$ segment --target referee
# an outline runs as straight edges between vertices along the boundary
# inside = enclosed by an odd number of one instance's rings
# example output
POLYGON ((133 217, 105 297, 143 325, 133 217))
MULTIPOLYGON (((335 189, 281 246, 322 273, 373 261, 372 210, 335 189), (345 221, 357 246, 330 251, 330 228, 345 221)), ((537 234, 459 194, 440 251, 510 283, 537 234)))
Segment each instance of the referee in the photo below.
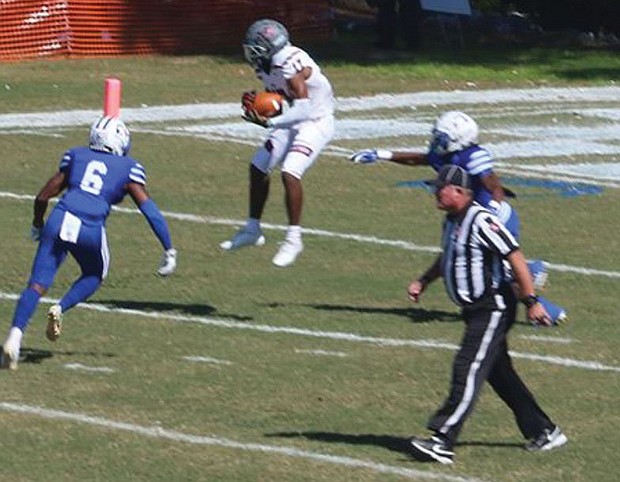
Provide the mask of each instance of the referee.
POLYGON ((522 301, 527 308, 528 318, 539 324, 550 325, 549 316, 537 299, 524 256, 517 242, 495 215, 473 201, 470 176, 463 169, 455 165, 445 165, 440 170, 436 179, 427 182, 435 187, 436 206, 447 213, 443 226, 441 254, 422 276, 408 286, 408 296, 416 303, 428 284, 443 276, 446 290, 452 301, 462 308, 465 330, 460 347, 453 361, 450 393, 443 404, 430 419, 427 426, 433 434, 429 439, 412 437, 409 447, 412 455, 418 460, 451 464, 454 458, 453 448, 465 421, 473 409, 485 379, 513 413, 520 431, 528 441, 524 448, 533 452, 550 450, 565 444, 567 439, 558 426, 553 423, 537 403, 533 396, 515 371, 508 353, 507 334, 515 320, 517 301, 514 290, 504 275, 504 259, 511 265, 519 292, 528 294, 522 301))

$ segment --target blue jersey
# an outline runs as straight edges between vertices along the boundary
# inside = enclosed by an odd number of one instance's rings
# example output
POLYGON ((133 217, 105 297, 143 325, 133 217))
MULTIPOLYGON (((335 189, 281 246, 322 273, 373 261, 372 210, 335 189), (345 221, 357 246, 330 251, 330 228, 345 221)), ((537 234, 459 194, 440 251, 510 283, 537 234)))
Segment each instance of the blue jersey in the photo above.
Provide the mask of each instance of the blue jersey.
POLYGON ((85 222, 100 224, 104 224, 110 212, 112 205, 120 203, 127 193, 126 186, 132 182, 145 185, 146 181, 145 171, 141 164, 127 156, 119 156, 105 152, 93 150, 87 147, 76 147, 66 151, 60 163, 59 169, 66 175, 68 186, 56 209, 70 212, 85 222))
POLYGON ((474 199, 477 203, 487 208, 497 215, 502 222, 518 241, 520 237, 520 221, 517 213, 508 202, 504 201, 494 204, 490 202, 493 200, 492 193, 484 185, 482 180, 487 176, 493 173, 493 159, 490 153, 485 149, 477 145, 473 145, 461 151, 440 155, 432 151, 427 152, 427 159, 429 164, 437 171, 445 164, 453 164, 462 168, 471 176, 474 199))
POLYGON ((427 155, 428 162, 437 172, 444 164, 454 164, 464 169, 472 177, 472 186, 475 201, 485 207, 489 207, 489 203, 492 199, 492 194, 483 184, 482 179, 493 172, 493 159, 491 155, 487 150, 475 145, 461 151, 440 155, 430 150, 427 155))

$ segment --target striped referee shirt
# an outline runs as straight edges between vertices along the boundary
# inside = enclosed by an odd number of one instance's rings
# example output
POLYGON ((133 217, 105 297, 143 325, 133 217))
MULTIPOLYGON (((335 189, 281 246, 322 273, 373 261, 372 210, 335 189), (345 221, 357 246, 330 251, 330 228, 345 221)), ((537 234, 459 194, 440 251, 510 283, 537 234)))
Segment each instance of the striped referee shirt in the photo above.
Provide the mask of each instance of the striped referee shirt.
POLYGON ((477 203, 473 203, 462 218, 456 219, 448 214, 444 222, 442 237, 442 247, 441 270, 448 295, 458 306, 466 306, 480 301, 496 292, 505 276, 503 260, 511 253, 519 248, 518 242, 495 215, 477 203))

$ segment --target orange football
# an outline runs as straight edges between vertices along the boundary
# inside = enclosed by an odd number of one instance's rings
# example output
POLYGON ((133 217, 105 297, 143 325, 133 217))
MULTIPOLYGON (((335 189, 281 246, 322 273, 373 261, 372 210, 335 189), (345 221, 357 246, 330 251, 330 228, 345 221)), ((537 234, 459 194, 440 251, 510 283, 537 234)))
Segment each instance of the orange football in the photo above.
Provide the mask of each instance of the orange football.
POLYGON ((264 117, 272 117, 281 113, 282 105, 284 99, 282 95, 274 92, 260 91, 256 95, 253 105, 254 108, 258 114, 264 117))

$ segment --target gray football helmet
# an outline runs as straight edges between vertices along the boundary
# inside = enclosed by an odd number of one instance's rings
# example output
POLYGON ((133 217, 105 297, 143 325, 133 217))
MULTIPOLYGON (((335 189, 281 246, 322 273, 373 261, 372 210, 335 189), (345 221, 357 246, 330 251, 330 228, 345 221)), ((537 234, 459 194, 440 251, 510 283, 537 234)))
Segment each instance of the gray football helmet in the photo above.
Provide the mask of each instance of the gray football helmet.
POLYGON ((248 28, 243 45, 243 49, 246 60, 252 65, 258 67, 264 67, 268 65, 273 55, 286 46, 289 42, 289 35, 285 27, 280 23, 271 19, 262 19, 255 22, 248 28))

